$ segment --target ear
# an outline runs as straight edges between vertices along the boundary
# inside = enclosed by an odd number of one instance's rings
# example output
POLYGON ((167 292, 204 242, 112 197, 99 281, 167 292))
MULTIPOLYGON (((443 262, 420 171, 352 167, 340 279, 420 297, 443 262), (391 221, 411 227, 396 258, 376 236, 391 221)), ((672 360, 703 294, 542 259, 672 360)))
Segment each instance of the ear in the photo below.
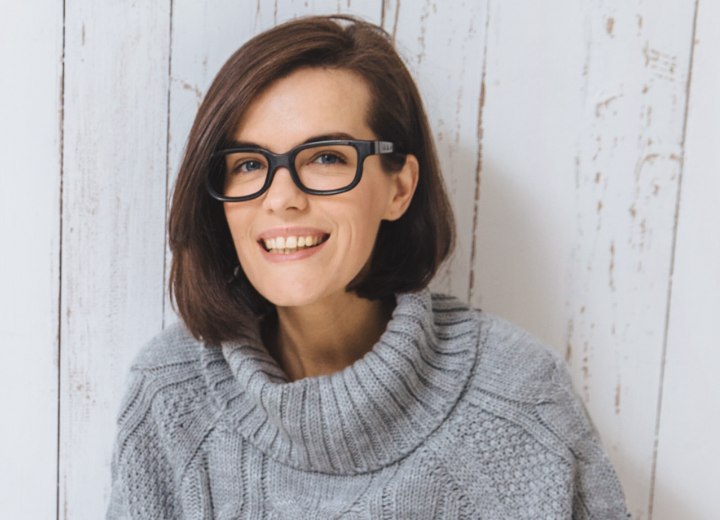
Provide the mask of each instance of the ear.
POLYGON ((393 221, 398 219, 405 213, 411 202, 417 186, 419 175, 419 164, 416 157, 409 153, 401 170, 390 174, 392 186, 391 195, 383 220, 393 221))

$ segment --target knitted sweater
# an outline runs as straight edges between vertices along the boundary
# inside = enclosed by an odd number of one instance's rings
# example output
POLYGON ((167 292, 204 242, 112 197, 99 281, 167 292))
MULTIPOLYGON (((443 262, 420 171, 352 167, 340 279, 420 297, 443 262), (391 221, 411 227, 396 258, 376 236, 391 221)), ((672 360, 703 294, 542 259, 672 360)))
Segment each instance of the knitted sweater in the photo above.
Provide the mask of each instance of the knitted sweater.
POLYGON ((263 347, 256 331, 248 331, 242 339, 211 348, 195 340, 180 323, 168 328, 142 349, 131 368, 127 392, 121 407, 112 466, 112 492, 107 519, 331 519, 442 519, 612 519, 628 517, 620 484, 573 389, 561 359, 521 330, 487 313, 473 310, 454 298, 422 292, 399 296, 392 318, 377 344, 361 359, 338 373, 290 382, 263 347))

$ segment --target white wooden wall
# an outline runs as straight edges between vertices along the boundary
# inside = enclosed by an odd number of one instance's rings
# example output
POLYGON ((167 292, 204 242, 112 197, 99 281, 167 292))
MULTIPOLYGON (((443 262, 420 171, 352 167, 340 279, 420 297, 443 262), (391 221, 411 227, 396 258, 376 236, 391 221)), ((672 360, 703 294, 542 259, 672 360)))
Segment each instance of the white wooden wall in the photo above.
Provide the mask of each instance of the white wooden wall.
POLYGON ((103 516, 109 494, 109 464, 116 414, 129 362, 139 347, 174 318, 166 297, 166 203, 193 115, 213 76, 229 54, 251 36, 285 19, 308 13, 350 12, 383 25, 393 36, 420 84, 431 118, 458 222, 458 247, 453 259, 433 285, 521 324, 564 355, 606 447, 619 472, 635 519, 717 519, 716 495, 720 479, 720 351, 714 326, 720 314, 720 31, 720 2, 709 0, 473 0, 460 1, 340 0, 160 0, 151 2, 79 0, 0 0, 0 472, 0 519, 97 519, 103 516))

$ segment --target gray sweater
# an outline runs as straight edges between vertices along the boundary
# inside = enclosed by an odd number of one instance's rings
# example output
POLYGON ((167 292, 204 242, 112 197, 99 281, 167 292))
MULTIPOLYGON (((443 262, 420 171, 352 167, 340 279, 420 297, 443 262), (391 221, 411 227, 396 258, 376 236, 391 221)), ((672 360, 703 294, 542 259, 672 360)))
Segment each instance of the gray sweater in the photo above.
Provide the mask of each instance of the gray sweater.
POLYGON ((133 364, 120 413, 112 466, 112 497, 106 518, 159 519, 334 519, 411 519, 612 519, 628 517, 620 484, 573 389, 561 359, 518 328, 489 314, 473 310, 456 299, 424 292, 400 295, 393 316, 379 342, 361 360, 335 374, 290 382, 260 343, 257 331, 248 331, 242 340, 210 348, 195 340, 180 323, 168 328, 142 349, 133 364))

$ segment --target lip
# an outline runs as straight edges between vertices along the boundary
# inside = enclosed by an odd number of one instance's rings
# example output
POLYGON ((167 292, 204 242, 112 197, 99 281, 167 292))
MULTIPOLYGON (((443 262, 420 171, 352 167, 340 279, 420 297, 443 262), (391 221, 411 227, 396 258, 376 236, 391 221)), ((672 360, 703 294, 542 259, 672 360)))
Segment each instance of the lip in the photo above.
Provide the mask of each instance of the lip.
POLYGON ((278 263, 300 260, 308 258, 320 252, 328 241, 327 239, 321 243, 313 247, 300 249, 294 253, 274 253, 266 250, 263 244, 263 240, 280 237, 297 236, 318 236, 329 237, 330 233, 317 228, 305 227, 280 227, 267 230, 258 235, 257 240, 257 244, 264 258, 271 262, 278 263))

